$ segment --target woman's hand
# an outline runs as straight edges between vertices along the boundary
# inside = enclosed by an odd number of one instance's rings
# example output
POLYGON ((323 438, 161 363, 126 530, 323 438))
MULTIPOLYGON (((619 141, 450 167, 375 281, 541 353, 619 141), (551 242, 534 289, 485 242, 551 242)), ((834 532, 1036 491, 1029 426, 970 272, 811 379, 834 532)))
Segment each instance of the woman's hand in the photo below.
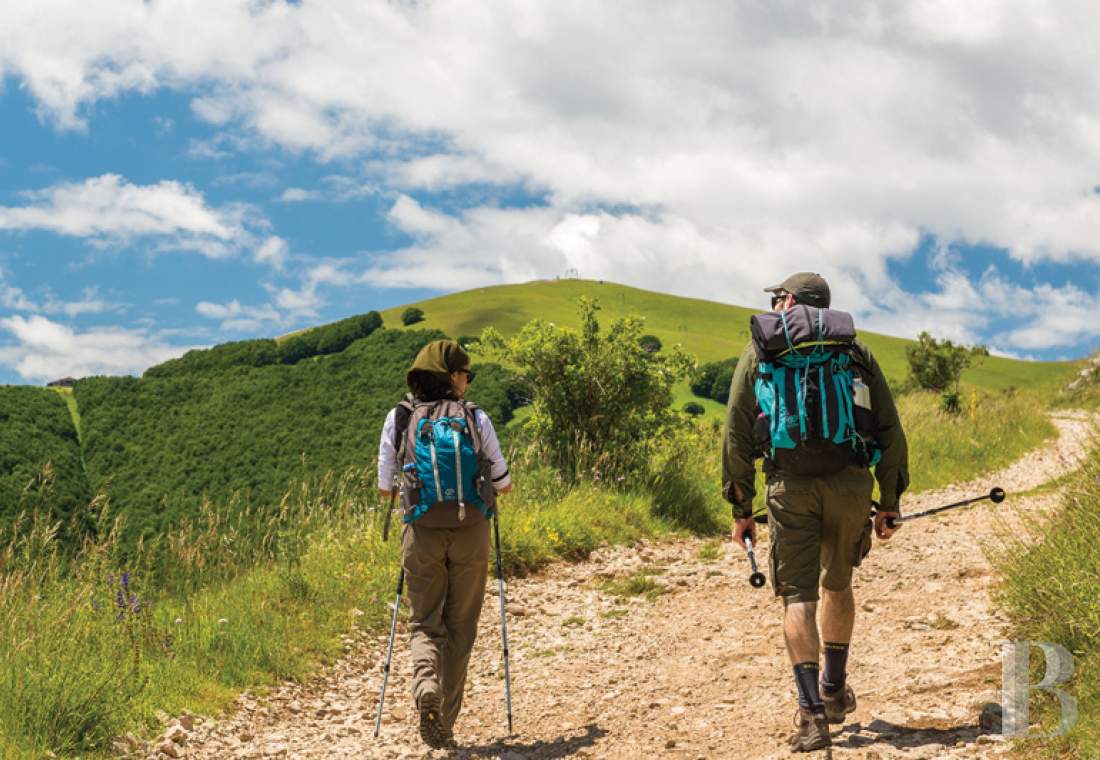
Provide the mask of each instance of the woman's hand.
POLYGON ((510 493, 513 489, 513 485, 514 484, 510 483, 497 491, 498 495, 504 495, 510 493))

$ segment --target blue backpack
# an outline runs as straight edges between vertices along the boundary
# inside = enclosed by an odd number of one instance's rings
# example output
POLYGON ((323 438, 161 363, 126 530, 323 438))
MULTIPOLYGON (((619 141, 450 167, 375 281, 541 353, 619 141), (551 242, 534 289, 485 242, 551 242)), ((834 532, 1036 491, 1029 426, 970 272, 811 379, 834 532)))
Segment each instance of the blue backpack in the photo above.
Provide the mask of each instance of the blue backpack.
POLYGON ((456 528, 474 524, 492 516, 493 490, 488 476, 491 464, 482 453, 482 442, 476 420, 477 406, 471 403, 452 399, 425 402, 407 399, 399 403, 397 423, 399 433, 404 428, 400 443, 398 461, 402 463, 401 499, 405 523, 414 523, 433 528, 456 528))
POLYGON ((864 381, 870 370, 854 361, 855 331, 850 314, 802 305, 784 311, 753 316, 751 324, 758 365, 754 386, 759 412, 754 436, 763 453, 779 469, 792 475, 819 476, 837 472, 849 465, 874 466, 882 454, 874 440, 869 391, 864 381))

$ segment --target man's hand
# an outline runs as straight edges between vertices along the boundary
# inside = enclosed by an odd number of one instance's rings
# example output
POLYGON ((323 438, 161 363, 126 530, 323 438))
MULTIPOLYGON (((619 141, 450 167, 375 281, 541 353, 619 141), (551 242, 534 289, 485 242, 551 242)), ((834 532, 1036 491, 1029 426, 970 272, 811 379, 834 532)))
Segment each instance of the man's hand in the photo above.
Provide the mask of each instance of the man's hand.
POLYGON ((881 539, 886 540, 890 538, 900 526, 898 522, 894 528, 890 528, 887 524, 887 519, 891 518, 895 520, 900 518, 900 512, 895 511, 891 512, 881 511, 877 511, 874 518, 874 527, 876 535, 881 539))
POLYGON ((746 518, 735 518, 732 533, 732 537, 734 542, 747 549, 743 536, 747 531, 755 547, 757 537, 756 532, 756 524, 752 517, 746 518))
POLYGON ((509 483, 497 491, 497 495, 505 495, 510 493, 513 489, 513 484, 509 483))

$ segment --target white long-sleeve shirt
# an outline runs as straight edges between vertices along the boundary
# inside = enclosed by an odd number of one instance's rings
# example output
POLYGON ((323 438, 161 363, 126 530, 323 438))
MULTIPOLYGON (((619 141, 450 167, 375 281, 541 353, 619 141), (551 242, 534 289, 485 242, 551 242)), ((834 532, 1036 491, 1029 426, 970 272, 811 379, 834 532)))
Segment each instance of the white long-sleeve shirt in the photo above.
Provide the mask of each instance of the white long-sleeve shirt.
MULTIPOLYGON (((479 408, 475 412, 475 420, 481 436, 483 454, 491 460, 491 472, 490 477, 494 488, 498 491, 511 483, 509 469, 502 453, 492 422, 486 413, 479 408)), ((396 428, 396 408, 390 411, 385 420, 380 440, 378 459, 378 479, 379 487, 388 491, 400 466, 397 460, 397 451, 394 443, 396 428)))

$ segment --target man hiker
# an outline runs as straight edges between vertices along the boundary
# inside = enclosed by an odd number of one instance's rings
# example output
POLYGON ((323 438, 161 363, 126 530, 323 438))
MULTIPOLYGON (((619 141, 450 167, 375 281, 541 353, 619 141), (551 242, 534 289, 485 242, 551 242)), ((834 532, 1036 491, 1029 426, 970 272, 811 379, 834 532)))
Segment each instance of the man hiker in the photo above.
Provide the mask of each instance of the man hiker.
POLYGON ((872 466, 879 486, 881 507, 873 519, 873 530, 881 540, 893 535, 886 518, 899 516, 899 498, 909 484, 907 444, 887 382, 871 352, 856 339, 850 315, 830 309, 830 289, 820 274, 799 273, 764 291, 772 293, 772 313, 752 317, 753 339, 738 361, 731 385, 723 450, 723 496, 733 504, 733 539, 744 547, 744 535, 757 539, 753 511, 755 458, 763 453, 768 524, 771 542, 770 565, 773 588, 785 603, 784 634, 798 692, 797 732, 791 739, 792 751, 810 751, 831 745, 828 723, 840 723, 856 706, 855 694, 846 679, 846 667, 856 608, 851 587, 852 570, 867 555, 871 541, 872 466), (822 641, 824 645, 824 672, 818 675, 822 641), (821 601, 820 632, 817 618, 819 597, 821 601))
POLYGON ((462 399, 473 377, 467 352, 454 340, 436 340, 423 347, 406 375, 410 394, 387 415, 381 437, 378 470, 380 493, 387 500, 396 475, 401 477, 400 496, 404 524, 401 551, 411 610, 409 622, 413 669, 413 692, 420 718, 420 737, 433 749, 454 746, 453 726, 462 706, 465 678, 485 594, 490 542, 490 522, 496 494, 509 493, 512 481, 490 418, 482 409, 462 399))

